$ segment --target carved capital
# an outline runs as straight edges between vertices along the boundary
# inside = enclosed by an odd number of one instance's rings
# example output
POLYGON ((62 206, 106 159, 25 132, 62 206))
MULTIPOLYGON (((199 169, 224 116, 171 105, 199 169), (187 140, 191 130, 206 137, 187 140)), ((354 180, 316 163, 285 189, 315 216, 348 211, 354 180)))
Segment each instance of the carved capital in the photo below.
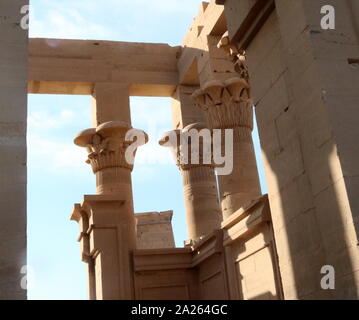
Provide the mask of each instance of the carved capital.
MULTIPOLYGON (((139 145, 147 143, 148 139, 147 134, 140 130, 134 129, 127 123, 120 121, 111 121, 102 124, 96 128, 90 128, 79 133, 74 140, 75 145, 86 148, 88 155, 86 163, 91 164, 94 174, 106 168, 113 168, 118 167, 133 170, 133 161, 129 161, 126 156, 127 149, 135 142, 139 145), (142 136, 144 141, 142 143, 138 141, 142 136)), ((137 151, 134 148, 134 153, 137 151)))
POLYGON ((188 126, 181 130, 175 130, 166 132, 159 142, 160 145, 166 147, 170 147, 176 161, 177 166, 183 171, 199 167, 214 167, 212 151, 212 131, 205 127, 205 124, 201 123, 196 123, 188 126))
POLYGON ((199 107, 205 111, 209 124, 212 129, 226 129, 240 127, 244 127, 253 130, 253 104, 250 98, 250 88, 248 82, 241 78, 237 77, 222 81, 217 81, 217 80, 208 82, 203 88, 196 91, 192 95, 195 105, 199 107))

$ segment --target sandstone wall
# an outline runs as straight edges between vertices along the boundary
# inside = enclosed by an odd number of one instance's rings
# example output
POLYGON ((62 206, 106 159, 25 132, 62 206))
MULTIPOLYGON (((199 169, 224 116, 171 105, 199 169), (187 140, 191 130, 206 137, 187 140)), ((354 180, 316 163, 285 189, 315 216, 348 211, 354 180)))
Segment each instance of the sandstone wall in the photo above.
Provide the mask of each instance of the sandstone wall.
MULTIPOLYGON (((357 64, 353 63, 359 57, 358 36, 358 17, 353 9, 356 5, 355 1, 338 1, 276 0, 274 10, 252 39, 246 50, 265 168, 275 236, 277 243, 285 299, 306 299, 333 298, 354 299, 358 297, 359 272, 358 237, 358 160, 359 155, 357 139, 358 135, 358 87, 359 77, 357 64), (322 16, 319 11, 323 5, 333 5, 336 12, 336 30, 323 30, 320 25, 322 16), (332 265, 336 272, 336 290, 323 290, 320 285, 322 275, 320 271, 323 265, 332 265)), ((227 19, 245 19, 246 15, 235 15, 233 9, 227 19)), ((233 36, 239 44, 245 36, 232 30, 233 36)), ((234 0, 224 4, 235 6, 234 0)))
POLYGON ((175 246, 174 236, 172 226, 172 221, 173 211, 169 211, 165 212, 156 212, 136 214, 135 216, 137 228, 137 249, 153 249, 170 248, 174 248, 175 246))
POLYGON ((27 91, 27 51, 28 33, 20 27, 20 22, 23 15, 19 12, 23 6, 29 3, 25 0, 5 0, 0 2, 0 127, 0 238, 0 299, 26 299, 26 291, 20 287, 21 280, 24 275, 20 273, 22 267, 26 265, 26 144, 27 91))

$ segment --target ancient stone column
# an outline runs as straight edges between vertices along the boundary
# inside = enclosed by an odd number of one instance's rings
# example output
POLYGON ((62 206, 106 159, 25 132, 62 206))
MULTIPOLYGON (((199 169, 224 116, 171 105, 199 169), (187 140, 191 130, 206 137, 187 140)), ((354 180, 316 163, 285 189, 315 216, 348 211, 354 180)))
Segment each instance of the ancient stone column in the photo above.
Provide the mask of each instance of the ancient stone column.
MULTIPOLYGON (((174 130, 166 133, 159 143, 163 146, 170 147, 174 153, 177 161, 177 165, 181 172, 183 181, 187 226, 188 236, 190 240, 196 241, 215 230, 220 229, 222 218, 218 199, 217 186, 213 163, 211 157, 209 163, 205 161, 203 145, 202 141, 196 140, 200 138, 195 134, 191 134, 191 130, 200 134, 200 130, 205 129, 205 124, 201 123, 196 123, 186 127, 182 130, 174 130), (184 157, 185 147, 189 155, 187 161, 184 161, 184 157), (198 161, 194 161, 193 157, 194 153, 198 155, 198 161)), ((211 138, 210 130, 207 129, 209 138, 211 138)))
POLYGON ((211 129, 222 129, 222 140, 224 140, 224 129, 233 129, 233 170, 229 175, 218 175, 219 190, 221 198, 223 217, 225 219, 233 213, 260 195, 261 191, 256 161, 252 137, 253 125, 253 107, 250 98, 250 88, 248 83, 245 79, 237 77, 222 81, 209 81, 203 88, 196 91, 193 95, 194 100, 197 106, 201 107, 206 113, 208 124, 211 129))
POLYGON ((127 199, 132 199, 131 176, 131 172, 134 165, 127 162, 125 156, 126 148, 130 145, 130 141, 126 141, 126 134, 131 128, 130 124, 119 121, 112 121, 104 123, 95 129, 89 129, 82 132, 75 138, 75 144, 82 147, 86 147, 88 152, 88 158, 87 163, 91 164, 93 171, 96 177, 97 194, 111 194, 118 193, 125 194, 127 199))
POLYGON ((79 133, 74 141, 76 145, 87 148, 88 154, 88 161, 96 175, 97 195, 91 196, 85 196, 84 202, 74 212, 72 218, 80 222, 83 260, 89 263, 90 293, 93 299, 131 299, 135 296, 132 279, 133 273, 131 259, 131 251, 136 248, 136 226, 134 212, 132 191, 131 174, 133 163, 128 154, 134 157, 135 149, 134 140, 137 146, 147 142, 147 137, 144 132, 132 129, 129 124, 119 121, 105 122, 96 128, 88 129, 79 133))

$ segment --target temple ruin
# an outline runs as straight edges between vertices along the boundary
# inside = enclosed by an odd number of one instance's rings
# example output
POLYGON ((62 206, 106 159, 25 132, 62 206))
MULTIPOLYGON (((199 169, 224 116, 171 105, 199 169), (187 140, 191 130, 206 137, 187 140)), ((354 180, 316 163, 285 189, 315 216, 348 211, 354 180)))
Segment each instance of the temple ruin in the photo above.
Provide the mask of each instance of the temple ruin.
MULTIPOLYGON (((0 273, 0 299, 26 299, 26 292, 19 287, 21 265, 26 265, 26 93, 92 95, 92 128, 81 128, 73 142, 88 153, 88 167, 96 176, 96 195, 86 195, 75 204, 70 218, 78 223, 81 257, 88 267, 89 299, 182 299, 235 300, 268 299, 357 299, 359 295, 359 253, 358 244, 359 222, 359 125, 359 2, 355 0, 214 0, 201 3, 199 11, 180 45, 83 40, 29 39, 26 31, 9 23, 2 24, 0 31, 0 151, 0 210, 0 273), (171 97, 173 131, 165 134, 159 143, 165 147, 169 134, 176 136, 193 129, 230 129, 233 133, 233 170, 227 175, 218 175, 216 164, 204 162, 200 147, 198 164, 176 162, 182 176, 188 235, 183 248, 175 247, 172 226, 172 211, 140 213, 134 212, 131 171, 137 169, 124 157, 133 142, 127 140, 127 134, 131 129, 130 96, 171 97), (254 111, 257 121, 269 194, 261 193, 252 137, 254 111), (336 29, 327 31, 321 28, 321 7, 326 4, 336 8, 336 29), (335 267, 335 290, 326 290, 321 286, 322 266, 335 267)), ((0 13, 21 19, 20 8, 27 0, 13 0, 0 3, 0 13)), ((172 152, 179 157, 180 143, 169 146, 172 152)), ((135 129, 145 137, 144 144, 150 137, 139 128, 135 129)))

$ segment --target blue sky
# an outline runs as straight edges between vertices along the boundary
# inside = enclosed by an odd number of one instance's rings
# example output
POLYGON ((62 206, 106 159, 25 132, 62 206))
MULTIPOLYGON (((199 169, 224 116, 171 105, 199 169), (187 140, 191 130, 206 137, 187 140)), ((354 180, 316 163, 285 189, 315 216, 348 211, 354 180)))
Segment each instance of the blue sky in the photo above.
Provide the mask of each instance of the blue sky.
MULTIPOLYGON (((79 245, 76 241, 78 234, 78 225, 69 219, 73 204, 81 201, 83 194, 95 194, 95 179, 89 166, 85 164, 86 152, 73 144, 73 137, 81 130, 91 127, 90 98, 86 96, 29 95, 28 112, 28 263, 31 268, 28 292, 29 299, 87 299, 86 265, 80 261, 79 245)), ((198 12, 201 1, 195 0, 107 0, 103 3, 97 0, 57 0, 31 0, 30 36, 35 37, 167 43, 174 46, 179 45, 192 20, 198 12)), ((139 150, 133 174, 133 181, 135 212, 141 212, 174 210, 173 224, 177 246, 181 246, 186 238, 185 216, 180 172, 175 165, 161 160, 169 158, 168 150, 157 145, 157 141, 162 133, 171 129, 171 117, 170 100, 166 98, 155 98, 131 97, 131 109, 133 126, 146 131, 150 136, 150 143, 139 150)), ((261 152, 256 131, 254 137, 257 153, 261 152)), ((264 175, 260 169, 262 184, 264 186, 264 175)))

